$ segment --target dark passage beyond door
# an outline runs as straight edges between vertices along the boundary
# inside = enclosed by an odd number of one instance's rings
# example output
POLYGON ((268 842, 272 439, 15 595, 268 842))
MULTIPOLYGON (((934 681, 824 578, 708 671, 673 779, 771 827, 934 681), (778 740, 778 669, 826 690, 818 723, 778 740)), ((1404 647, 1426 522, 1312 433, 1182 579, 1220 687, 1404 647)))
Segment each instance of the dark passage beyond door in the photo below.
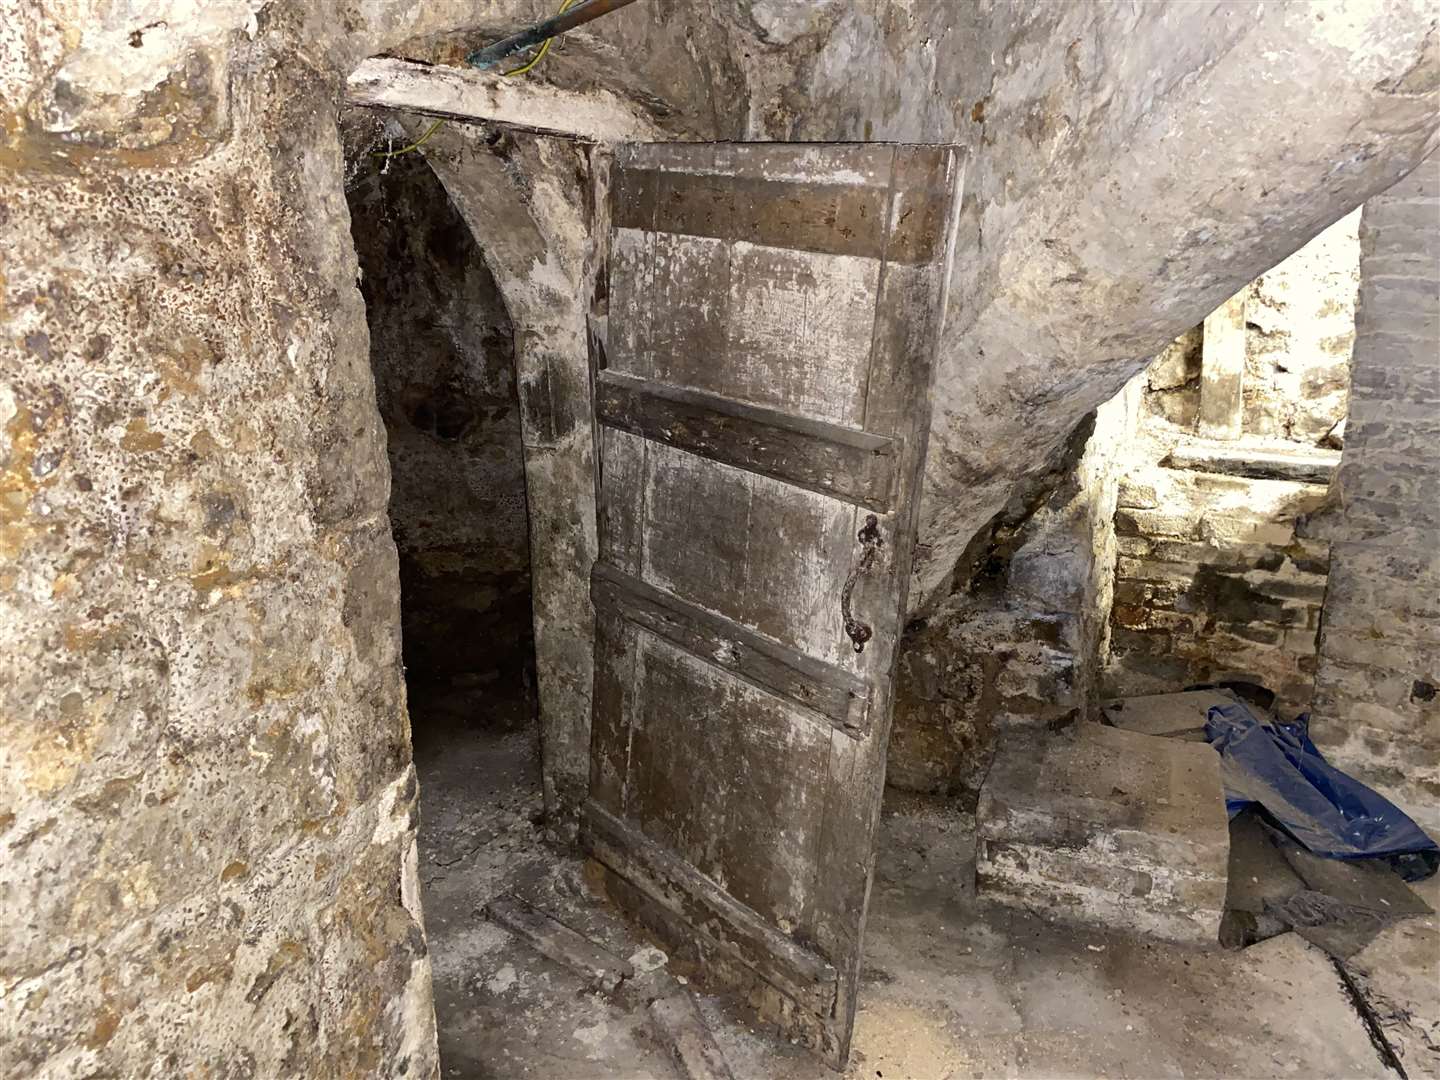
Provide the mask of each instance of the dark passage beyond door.
POLYGON ((757 1007, 838 1067, 848 1054, 890 719, 893 674, 911 561, 934 344, 939 327, 955 159, 945 147, 723 144, 626 146, 617 156, 613 185, 608 358, 594 388, 601 431, 601 557, 592 584, 598 619, 590 797, 585 811, 585 843, 605 869, 610 894, 713 980, 746 990, 757 1007))

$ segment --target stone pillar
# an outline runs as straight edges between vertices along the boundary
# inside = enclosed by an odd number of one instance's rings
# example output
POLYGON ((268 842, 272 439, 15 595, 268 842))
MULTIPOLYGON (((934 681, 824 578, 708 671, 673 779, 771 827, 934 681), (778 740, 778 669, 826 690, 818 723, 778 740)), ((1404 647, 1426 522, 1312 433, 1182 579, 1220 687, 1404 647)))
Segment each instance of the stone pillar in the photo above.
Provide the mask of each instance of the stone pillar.
POLYGON ((1361 224, 1361 279, 1346 442, 1330 505, 1305 526, 1308 534, 1332 540, 1330 580, 1322 615, 1313 726, 1316 741, 1335 763, 1383 792, 1440 837, 1440 554, 1440 273, 1440 157, 1437 153, 1404 180, 1366 204, 1361 224))
MULTIPOLYGON (((122 103, 134 113, 85 116, 54 109, 42 128, 7 110, 0 166, 0 929, 0 1076, 440 1076, 416 853, 417 793, 402 684, 398 563, 386 516, 390 480, 344 198, 342 153, 332 113, 337 84, 267 30, 250 41, 239 24, 220 40, 250 42, 240 63, 219 52, 128 48, 139 84, 165 93, 84 92, 82 79, 52 75, 82 29, 46 21, 79 16, 29 6, 19 18, 32 55, 56 58, 29 90, 12 46, 0 46, 5 100, 41 102, 52 91, 67 111, 122 103)), ((14 43, 15 9, 0 6, 0 38, 14 43)), ((125 69, 104 49, 105 79, 119 79, 125 69)), ((197 20, 173 8, 169 34, 197 20)))
POLYGON ((1237 439, 1243 431, 1243 382, 1246 354, 1246 286, 1204 319, 1199 434, 1210 439, 1237 439))
POLYGON ((595 485, 590 389, 591 344, 589 315, 608 230, 604 153, 574 140, 510 132, 491 143, 481 127, 451 122, 426 143, 425 155, 481 248, 505 300, 514 330, 530 533, 535 639, 547 827, 557 839, 572 840, 588 785, 590 703, 593 665, 593 614, 589 597, 589 573, 596 558, 595 485))

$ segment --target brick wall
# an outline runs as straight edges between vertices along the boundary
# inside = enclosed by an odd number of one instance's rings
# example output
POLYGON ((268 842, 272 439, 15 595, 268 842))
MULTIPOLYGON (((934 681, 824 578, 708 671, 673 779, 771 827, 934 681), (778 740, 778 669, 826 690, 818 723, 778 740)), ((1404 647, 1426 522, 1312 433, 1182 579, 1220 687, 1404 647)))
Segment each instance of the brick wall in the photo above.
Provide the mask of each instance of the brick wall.
POLYGON ((1142 464, 1121 481, 1115 523, 1118 553, 1105 691, 1114 696, 1169 692, 1194 684, 1226 678, 1247 678, 1274 689, 1284 710, 1294 712, 1309 706, 1315 663, 1316 636, 1326 585, 1328 545, 1295 536, 1296 519, 1322 505, 1326 485, 1205 473, 1142 464))
POLYGON ((1332 542, 1331 586, 1324 607, 1315 694, 1314 737, 1338 765, 1381 789, 1440 836, 1440 540, 1440 157, 1437 153, 1408 178, 1366 204, 1361 226, 1361 281, 1350 410, 1344 452, 1332 501, 1301 530, 1332 542))

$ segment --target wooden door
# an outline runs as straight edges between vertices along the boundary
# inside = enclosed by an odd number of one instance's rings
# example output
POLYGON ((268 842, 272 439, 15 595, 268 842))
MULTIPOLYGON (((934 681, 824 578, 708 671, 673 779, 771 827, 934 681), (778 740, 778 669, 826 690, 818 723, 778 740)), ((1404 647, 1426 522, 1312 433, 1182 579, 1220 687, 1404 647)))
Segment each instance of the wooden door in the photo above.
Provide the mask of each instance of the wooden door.
POLYGON ((903 623, 926 433, 932 354, 940 320, 955 163, 948 148, 886 145, 634 145, 619 150, 612 173, 609 342, 595 384, 600 470, 600 556, 591 581, 597 621, 591 780, 582 833, 612 895, 709 981, 745 989, 755 1006, 838 1067, 848 1055, 885 762, 897 644, 903 623))

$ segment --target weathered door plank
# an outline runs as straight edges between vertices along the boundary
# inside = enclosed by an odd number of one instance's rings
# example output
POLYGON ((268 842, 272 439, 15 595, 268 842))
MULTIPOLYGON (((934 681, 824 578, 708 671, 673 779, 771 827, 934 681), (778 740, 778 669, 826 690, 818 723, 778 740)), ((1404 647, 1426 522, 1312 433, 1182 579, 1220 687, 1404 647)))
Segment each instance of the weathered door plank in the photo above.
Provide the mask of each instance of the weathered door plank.
POLYGON ((768 640, 731 621, 714 615, 601 563, 592 573, 592 599, 598 612, 617 614, 701 658, 819 715, 851 735, 864 735, 868 729, 869 685, 854 674, 768 640))
POLYGON ((717 885, 593 802, 585 807, 584 829, 589 848, 601 861, 732 955, 820 1014, 832 1006, 837 972, 827 960, 800 946, 717 885))
POLYGON ((600 557, 592 582, 597 620, 591 795, 583 834, 614 898, 708 976, 745 991, 756 1006, 839 1068, 849 1053, 897 653, 912 554, 934 345, 939 333, 956 164, 952 151, 934 147, 694 144, 622 147, 614 169, 608 366, 595 377, 601 463, 600 557))
POLYGON ((858 658, 843 635, 839 601, 854 553, 857 508, 839 500, 671 448, 663 443, 647 441, 640 577, 648 583, 761 634, 774 641, 847 670, 859 672, 858 658))
POLYGON ((609 370, 598 373, 595 399, 596 417, 601 423, 720 462, 884 512, 889 510, 900 448, 896 439, 750 405, 712 394, 670 386, 609 370))

